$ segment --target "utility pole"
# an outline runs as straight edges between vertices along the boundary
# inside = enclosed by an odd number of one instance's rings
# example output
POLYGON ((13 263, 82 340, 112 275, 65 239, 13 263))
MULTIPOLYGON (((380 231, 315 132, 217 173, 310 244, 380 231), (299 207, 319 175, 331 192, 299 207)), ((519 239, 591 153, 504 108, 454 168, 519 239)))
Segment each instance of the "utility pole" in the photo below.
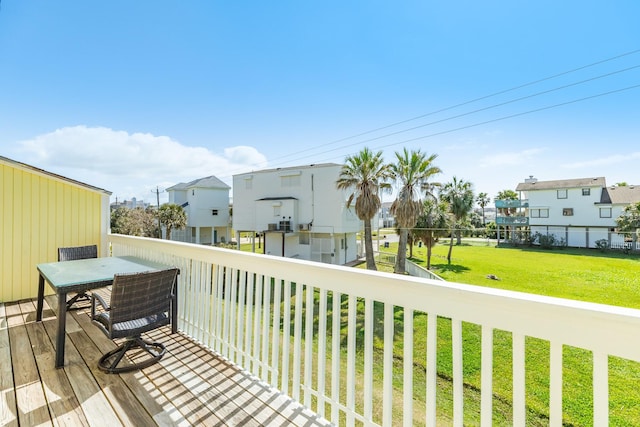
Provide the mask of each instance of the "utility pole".
POLYGON ((155 191, 153 190, 151 190, 151 192, 156 194, 157 200, 157 210, 158 220, 159 234, 159 238, 162 239, 162 231, 160 218, 159 214, 160 204, 159 199, 159 195, 161 192, 158 187, 157 187, 155 191))

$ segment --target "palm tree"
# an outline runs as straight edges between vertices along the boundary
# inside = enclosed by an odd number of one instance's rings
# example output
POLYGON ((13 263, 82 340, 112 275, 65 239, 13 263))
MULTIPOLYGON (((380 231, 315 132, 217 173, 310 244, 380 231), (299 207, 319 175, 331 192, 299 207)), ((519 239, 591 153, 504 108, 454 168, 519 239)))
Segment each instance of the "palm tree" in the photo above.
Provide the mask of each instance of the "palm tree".
POLYGON ((366 265, 368 270, 376 270, 373 248, 371 220, 379 210, 381 205, 379 190, 384 190, 390 188, 388 181, 390 175, 389 166, 383 163, 382 150, 375 153, 365 146, 358 154, 346 157, 336 184, 338 189, 352 191, 347 201, 347 209, 355 199, 355 211, 358 218, 364 222, 365 246, 366 265))
POLYGON ((448 262, 451 263, 451 256, 454 234, 457 239, 457 244, 461 245, 461 228, 466 222, 467 217, 473 208, 474 196, 471 183, 458 178, 454 176, 452 181, 446 184, 443 188, 441 198, 449 203, 450 211, 454 218, 448 254, 448 262))
POLYGON ((485 207, 490 203, 490 199, 487 193, 483 192, 482 192, 477 195, 476 201, 481 208, 482 210, 482 221, 484 227, 486 225, 485 214, 485 207))
POLYGON ((166 239, 170 241, 171 233, 171 229, 181 229, 186 227, 187 221, 186 214, 183 208, 176 204, 170 204, 168 203, 161 206, 158 211, 159 219, 161 223, 165 225, 167 231, 166 235, 166 239))
POLYGON ((400 185, 396 199, 392 204, 390 211, 395 216, 400 232, 398 251, 394 268, 394 273, 405 274, 406 251, 409 229, 413 228, 422 212, 423 207, 420 195, 424 192, 429 195, 433 195, 433 189, 439 184, 430 182, 433 176, 441 172, 441 168, 432 165, 438 154, 427 155, 419 150, 410 152, 405 148, 402 153, 395 152, 397 163, 390 165, 394 180, 400 185))
POLYGON ((426 264, 429 271, 431 268, 431 263, 432 247, 438 242, 439 238, 445 235, 448 226, 449 214, 449 205, 444 201, 429 197, 423 201, 423 212, 419 217, 415 227, 412 232, 415 238, 423 242, 427 249, 426 264))
POLYGON ((635 251, 636 247, 635 242, 637 242, 638 232, 640 229, 640 201, 629 205, 625 206, 622 213, 615 221, 620 233, 627 233, 631 235, 633 244, 632 246, 635 251))

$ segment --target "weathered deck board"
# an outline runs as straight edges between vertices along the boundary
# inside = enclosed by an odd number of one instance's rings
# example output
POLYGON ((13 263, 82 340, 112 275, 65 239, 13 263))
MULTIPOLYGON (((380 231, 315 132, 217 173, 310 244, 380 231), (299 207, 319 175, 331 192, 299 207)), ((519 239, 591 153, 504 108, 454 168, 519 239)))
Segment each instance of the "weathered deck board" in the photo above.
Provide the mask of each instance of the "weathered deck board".
POLYGON ((13 381, 10 344, 9 339, 9 333, 4 304, 0 304, 0 425, 13 427, 18 425, 17 414, 17 407, 14 382, 13 381))
POLYGON ((98 357, 116 345, 91 323, 87 308, 67 312, 67 332, 64 369, 54 368, 57 320, 51 307, 56 305, 55 297, 46 297, 42 322, 35 322, 35 301, 0 304, 0 425, 15 426, 48 425, 74 425, 99 426, 106 425, 169 426, 329 426, 328 422, 252 376, 183 335, 170 333, 170 326, 157 330, 146 336, 166 344, 167 353, 161 361, 143 370, 117 375, 105 374, 97 368, 98 357))

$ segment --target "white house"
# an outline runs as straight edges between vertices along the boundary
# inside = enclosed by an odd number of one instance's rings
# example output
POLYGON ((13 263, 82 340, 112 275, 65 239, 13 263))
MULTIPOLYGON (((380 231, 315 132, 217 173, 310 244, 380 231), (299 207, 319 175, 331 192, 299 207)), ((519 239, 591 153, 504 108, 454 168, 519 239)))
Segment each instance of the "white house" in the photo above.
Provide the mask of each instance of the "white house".
POLYGON ((357 218, 353 206, 348 210, 346 206, 347 193, 335 187, 342 165, 332 163, 263 170, 233 176, 233 200, 234 206, 233 227, 237 234, 249 232, 260 237, 259 243, 263 253, 280 256, 297 258, 334 264, 344 264, 358 259, 356 235, 360 228, 361 221, 357 218))
POLYGON ((172 230, 171 236, 172 240, 201 244, 212 244, 230 241, 229 186, 214 176, 210 176, 185 183, 180 183, 166 189, 169 196, 169 203, 173 203, 181 206, 185 209, 187 217, 187 227, 182 230, 172 230))
POLYGON ((624 243, 624 236, 617 233, 615 220, 620 216, 625 206, 640 200, 640 187, 632 185, 607 187, 605 178, 601 177, 546 181, 539 181, 532 177, 517 185, 516 191, 520 193, 521 198, 528 201, 528 217, 531 233, 554 234, 557 239, 563 239, 570 247, 596 247, 596 241, 606 239, 612 247, 621 247, 624 243))

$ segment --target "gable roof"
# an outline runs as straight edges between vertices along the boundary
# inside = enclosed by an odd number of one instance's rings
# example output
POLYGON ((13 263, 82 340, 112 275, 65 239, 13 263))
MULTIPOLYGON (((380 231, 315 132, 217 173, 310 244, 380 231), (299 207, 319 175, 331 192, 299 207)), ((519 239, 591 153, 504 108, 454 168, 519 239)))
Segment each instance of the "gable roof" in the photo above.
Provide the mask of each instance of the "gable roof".
POLYGON ((600 203, 603 204, 621 204, 626 205, 638 202, 640 202, 640 186, 632 185, 625 186, 615 186, 604 188, 602 192, 600 203))
POLYGON ((310 169, 315 168, 323 168, 328 167, 343 166, 337 163, 317 163, 319 164, 301 165, 302 166, 283 167, 275 168, 259 170, 255 170, 250 172, 234 175, 234 177, 244 175, 256 173, 265 173, 280 172, 284 172, 296 170, 310 169))
POLYGON ((187 183, 180 183, 166 189, 166 191, 174 191, 185 190, 189 188, 199 187, 200 188, 209 188, 230 189, 231 187, 213 175, 206 177, 194 180, 187 183))
POLYGON ((97 187, 60 175, 29 165, 28 164, 13 160, 3 156, 0 156, 0 163, 5 163, 15 167, 31 171, 38 174, 46 176, 68 183, 75 185, 94 191, 103 193, 109 195, 113 194, 110 191, 97 187))
POLYGON ((579 188, 594 187, 598 187, 602 188, 606 187, 606 181, 604 177, 596 177, 592 178, 587 178, 571 179, 559 180, 545 181, 527 182, 519 183, 515 190, 517 191, 546 190, 551 189, 579 188))

